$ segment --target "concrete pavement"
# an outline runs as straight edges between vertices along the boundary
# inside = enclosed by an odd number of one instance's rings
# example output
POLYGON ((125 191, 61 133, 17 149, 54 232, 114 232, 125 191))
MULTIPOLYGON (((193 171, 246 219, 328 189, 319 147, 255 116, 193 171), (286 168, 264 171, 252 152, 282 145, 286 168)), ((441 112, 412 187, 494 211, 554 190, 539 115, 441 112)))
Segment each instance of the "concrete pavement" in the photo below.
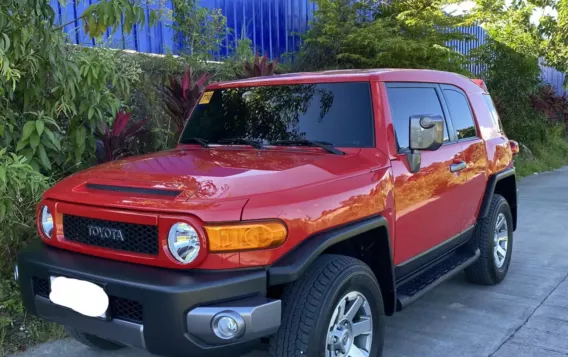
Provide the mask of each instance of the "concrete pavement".
MULTIPOLYGON (((491 357, 555 357, 568 356, 568 167, 556 171, 528 177, 520 182, 519 226, 514 238, 514 254, 509 273, 505 281, 498 286, 488 287, 469 284, 460 276, 440 286, 403 312, 387 319, 387 334, 385 344, 385 357, 404 357, 411 356, 432 357, 436 356, 491 357)), ((63 340, 41 345, 16 356, 21 357, 57 356, 62 357, 151 357, 145 353, 128 349, 110 353, 103 353, 92 351, 71 340, 63 340)), ((245 357, 267 357, 266 352, 257 351, 245 357)))

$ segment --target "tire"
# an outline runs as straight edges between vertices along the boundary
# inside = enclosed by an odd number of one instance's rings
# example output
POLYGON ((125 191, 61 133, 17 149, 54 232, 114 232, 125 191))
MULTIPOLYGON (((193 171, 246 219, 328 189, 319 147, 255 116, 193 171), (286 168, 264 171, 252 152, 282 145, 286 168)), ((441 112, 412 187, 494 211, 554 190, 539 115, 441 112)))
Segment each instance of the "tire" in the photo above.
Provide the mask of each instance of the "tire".
MULTIPOLYGON (((298 280, 285 288, 282 296, 283 310, 281 327, 271 339, 269 351, 271 357, 328 357, 328 331, 334 331, 343 342, 342 333, 348 334, 348 341, 356 341, 355 345, 363 345, 370 349, 369 357, 382 357, 384 337, 384 309, 380 287, 371 269, 361 261, 350 257, 338 255, 323 255, 317 259, 307 272, 298 280), (347 302, 345 308, 346 313, 358 301, 366 300, 367 304, 361 305, 353 321, 358 322, 371 320, 371 327, 367 322, 364 329, 372 330, 372 335, 365 333, 355 339, 342 327, 351 325, 331 326, 332 317, 338 320, 338 304, 344 297, 347 302)), ((339 357, 347 355, 339 353, 339 357)), ((332 351, 333 357, 337 356, 332 351)), ((336 336, 332 336, 334 341, 336 336)))
POLYGON ((79 342, 93 349, 101 351, 109 351, 118 350, 126 346, 89 334, 85 333, 69 326, 65 326, 66 332, 72 337, 79 342))
MULTIPOLYGON (((479 221, 475 229, 473 240, 474 248, 480 248, 480 258, 472 265, 465 269, 466 276, 468 280, 474 283, 485 285, 493 285, 497 284, 503 280, 507 274, 511 260, 513 245, 513 222, 510 207, 506 199, 500 195, 494 193, 487 216, 479 221), (495 239, 497 225, 499 216, 504 216, 507 231, 506 254, 501 266, 499 266, 498 258, 494 256, 494 250, 496 246, 495 239)), ((506 235, 501 231, 502 236, 506 235)), ((500 258, 503 254, 498 254, 500 258)), ((504 244, 500 243, 501 247, 504 244)))

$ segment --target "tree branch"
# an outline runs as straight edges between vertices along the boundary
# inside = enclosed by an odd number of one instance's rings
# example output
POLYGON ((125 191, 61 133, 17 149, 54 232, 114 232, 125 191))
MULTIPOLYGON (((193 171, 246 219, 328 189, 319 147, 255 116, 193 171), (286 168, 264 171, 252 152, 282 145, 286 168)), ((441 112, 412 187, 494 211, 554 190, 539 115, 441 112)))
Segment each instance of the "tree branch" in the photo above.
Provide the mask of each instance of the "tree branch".
POLYGON ((85 15, 83 15, 79 17, 55 28, 55 30, 59 30, 80 20, 85 18, 85 15))

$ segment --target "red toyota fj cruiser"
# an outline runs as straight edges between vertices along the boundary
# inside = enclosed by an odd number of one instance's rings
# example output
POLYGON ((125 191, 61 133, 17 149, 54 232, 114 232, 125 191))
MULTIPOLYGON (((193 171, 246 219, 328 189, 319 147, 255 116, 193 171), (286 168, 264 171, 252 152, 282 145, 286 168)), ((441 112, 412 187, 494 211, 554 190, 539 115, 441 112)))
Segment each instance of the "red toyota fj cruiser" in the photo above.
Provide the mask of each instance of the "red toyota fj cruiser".
POLYGON ((15 272, 27 311, 66 326, 70 334, 85 344, 105 350, 129 346, 168 356, 240 355, 264 340, 272 357, 381 356, 383 346, 385 317, 402 309, 435 286, 464 270, 469 281, 482 284, 498 284, 508 272, 517 217, 517 194, 513 159, 519 145, 507 139, 492 101, 483 83, 456 74, 434 71, 385 69, 294 74, 213 84, 207 88, 190 117, 176 149, 107 163, 72 175, 47 191, 37 210, 40 241, 21 252, 15 272))

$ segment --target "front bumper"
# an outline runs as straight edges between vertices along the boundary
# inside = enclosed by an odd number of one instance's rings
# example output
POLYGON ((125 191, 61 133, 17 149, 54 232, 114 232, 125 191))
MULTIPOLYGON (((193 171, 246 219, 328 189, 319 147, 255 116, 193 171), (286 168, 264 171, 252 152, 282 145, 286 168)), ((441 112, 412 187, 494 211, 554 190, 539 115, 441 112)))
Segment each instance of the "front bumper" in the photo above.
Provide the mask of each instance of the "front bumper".
POLYGON ((174 271, 120 262, 87 256, 50 247, 38 242, 25 249, 18 257, 18 272, 24 305, 29 312, 48 320, 73 327, 85 332, 133 347, 147 350, 153 354, 169 356, 199 356, 227 354, 236 355, 254 348, 261 338, 275 333, 280 325, 281 311, 280 301, 266 298, 267 276, 265 270, 257 270, 226 272, 198 272, 174 271), (50 276, 63 276, 92 282, 101 285, 110 297, 109 317, 105 320, 87 317, 66 308, 55 305, 48 299, 50 276), (213 317, 218 313, 227 311, 241 315, 244 332, 237 340, 223 340, 215 336, 211 326, 213 317))

